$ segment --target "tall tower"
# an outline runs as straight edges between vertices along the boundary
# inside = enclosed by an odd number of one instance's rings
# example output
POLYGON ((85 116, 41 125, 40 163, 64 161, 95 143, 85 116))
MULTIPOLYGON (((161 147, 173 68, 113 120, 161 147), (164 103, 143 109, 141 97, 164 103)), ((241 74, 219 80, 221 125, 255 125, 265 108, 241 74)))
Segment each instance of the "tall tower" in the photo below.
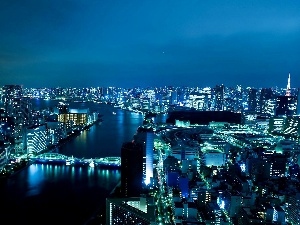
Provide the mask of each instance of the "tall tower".
POLYGON ((137 143, 141 144, 143 147, 143 176, 144 182, 146 185, 150 184, 153 178, 153 157, 154 141, 154 137, 155 135, 152 128, 139 127, 136 134, 134 136, 134 141, 137 143))
POLYGON ((290 79, 290 73, 289 73, 287 86, 286 91, 286 96, 291 96, 291 92, 290 79))
POLYGON ((141 144, 133 142, 125 142, 127 143, 123 143, 121 150, 121 193, 123 197, 138 197, 141 193, 142 189, 143 177, 143 147, 141 144))
POLYGON ((223 84, 221 85, 216 85, 215 90, 214 88, 215 96, 215 107, 217 111, 223 111, 224 107, 224 89, 225 89, 223 84))

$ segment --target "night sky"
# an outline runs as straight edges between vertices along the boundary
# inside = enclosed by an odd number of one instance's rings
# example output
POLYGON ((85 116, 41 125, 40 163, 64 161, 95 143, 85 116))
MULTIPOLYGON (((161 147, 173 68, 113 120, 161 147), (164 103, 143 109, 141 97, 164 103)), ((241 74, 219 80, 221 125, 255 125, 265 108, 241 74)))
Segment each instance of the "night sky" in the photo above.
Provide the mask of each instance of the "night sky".
POLYGON ((259 0, 244 1, 238 0, 211 0, 207 1, 185 0, 24 0, 0 0, 0 85, 11 84, 20 84, 26 87, 87 87, 106 86, 129 87, 170 86, 212 86, 222 83, 227 86, 234 86, 240 84, 244 86, 267 87, 275 86, 286 87, 288 73, 291 72, 291 87, 300 87, 300 0, 276 0, 265 1, 259 0))

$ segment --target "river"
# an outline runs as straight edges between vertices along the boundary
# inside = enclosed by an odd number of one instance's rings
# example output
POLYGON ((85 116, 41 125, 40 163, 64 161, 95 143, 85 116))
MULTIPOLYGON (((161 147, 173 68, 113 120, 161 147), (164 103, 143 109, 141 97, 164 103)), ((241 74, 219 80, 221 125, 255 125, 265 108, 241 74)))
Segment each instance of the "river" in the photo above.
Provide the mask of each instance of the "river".
MULTIPOLYGON (((9 179, 5 184, 0 186, 0 195, 1 207, 0 214, 1 224, 78 224, 82 225, 100 208, 105 206, 105 199, 119 181, 121 174, 119 170, 106 169, 83 167, 76 167, 52 165, 41 165, 33 164, 19 172, 9 179)), ((91 103, 71 103, 70 108, 89 108, 92 110, 96 110, 103 115, 103 121, 101 125, 94 125, 89 131, 85 131, 79 136, 69 142, 60 148, 60 153, 70 156, 87 158, 113 156, 120 156, 120 150, 123 142, 131 141, 137 129, 142 123, 144 115, 115 108, 111 105, 91 103)), ((32 105, 36 108, 54 107, 58 102, 54 101, 34 100, 32 105)))

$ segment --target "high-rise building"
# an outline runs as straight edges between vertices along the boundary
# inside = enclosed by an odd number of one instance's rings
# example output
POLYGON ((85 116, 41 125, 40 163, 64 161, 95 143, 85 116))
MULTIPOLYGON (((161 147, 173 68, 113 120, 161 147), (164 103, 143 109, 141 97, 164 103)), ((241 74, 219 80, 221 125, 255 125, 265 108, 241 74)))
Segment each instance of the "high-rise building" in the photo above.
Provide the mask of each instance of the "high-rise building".
POLYGON ((253 88, 250 88, 249 90, 248 105, 248 111, 254 112, 256 111, 257 103, 256 99, 257 97, 257 89, 253 88))
POLYGON ((127 197, 138 197, 141 193, 142 189, 143 177, 143 147, 141 144, 133 142, 127 142, 122 145, 121 152, 121 192, 122 196, 127 197))
POLYGON ((41 125, 43 126, 38 126, 32 127, 27 129, 27 154, 35 154, 40 152, 46 149, 47 147, 47 136, 46 125, 41 125))
POLYGON ((296 115, 297 103, 297 98, 294 96, 277 96, 276 101, 275 117, 276 116, 289 116, 296 115))
POLYGON ((297 115, 300 115, 300 88, 298 88, 297 95, 297 115))
POLYGON ((134 137, 135 142, 141 144, 143 147, 143 172, 144 182, 146 185, 150 184, 153 177, 153 159, 154 139, 154 133, 152 128, 147 128, 141 127, 137 130, 137 134, 134 137))
POLYGON ((269 113, 269 110, 270 112, 268 105, 269 107, 269 100, 272 100, 274 98, 272 89, 270 88, 262 88, 260 94, 259 105, 260 113, 269 113))
POLYGON ((222 111, 224 106, 224 86, 223 84, 221 85, 216 85, 215 90, 214 88, 215 96, 215 109, 218 111, 222 111))
POLYGON ((6 115, 9 116, 15 116, 17 112, 17 110, 18 104, 16 104, 23 96, 22 90, 22 86, 18 85, 5 85, 3 88, 3 94, 2 101, 4 105, 6 115))

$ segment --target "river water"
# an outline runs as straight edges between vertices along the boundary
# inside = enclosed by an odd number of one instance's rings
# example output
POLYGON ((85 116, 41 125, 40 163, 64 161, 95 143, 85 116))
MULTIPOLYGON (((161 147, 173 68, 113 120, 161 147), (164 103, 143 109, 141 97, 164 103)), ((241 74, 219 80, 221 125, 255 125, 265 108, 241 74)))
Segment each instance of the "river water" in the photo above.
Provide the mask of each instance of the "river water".
MULTIPOLYGON (((0 199, 1 205, 0 216, 1 224, 83 224, 96 212, 98 208, 105 206, 105 199, 119 181, 121 174, 119 170, 82 167, 73 167, 61 165, 41 165, 33 164, 19 172, 12 177, 4 184, 0 185, 0 199)), ((60 153, 70 156, 90 158, 112 156, 120 156, 120 150, 123 142, 131 141, 139 125, 142 125, 144 115, 118 109, 110 105, 91 103, 70 103, 70 107, 77 108, 90 108, 90 110, 96 110, 103 115, 103 121, 101 125, 94 125, 89 131, 85 131, 79 136, 60 148, 60 153)), ((34 100, 33 104, 35 108, 53 107, 59 102, 53 101, 34 100)))

